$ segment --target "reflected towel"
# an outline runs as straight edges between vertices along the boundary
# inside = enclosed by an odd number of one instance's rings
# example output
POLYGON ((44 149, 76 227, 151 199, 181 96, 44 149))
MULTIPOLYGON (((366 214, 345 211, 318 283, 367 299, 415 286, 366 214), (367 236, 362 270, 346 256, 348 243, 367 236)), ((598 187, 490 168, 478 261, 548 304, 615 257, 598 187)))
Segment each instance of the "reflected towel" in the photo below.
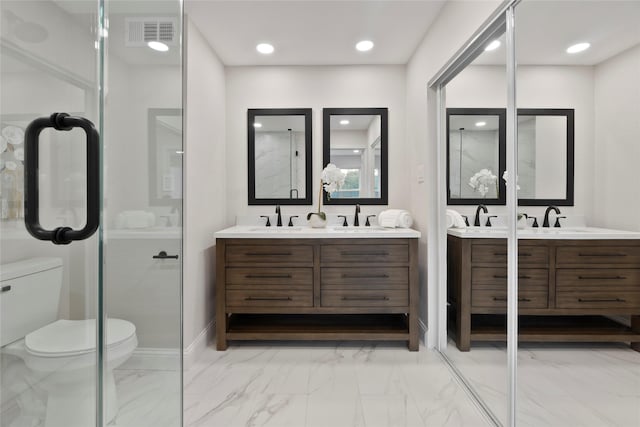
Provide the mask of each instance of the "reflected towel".
POLYGON ((466 224, 462 216, 456 210, 447 209, 446 214, 446 218, 447 228, 466 228, 466 224))
POLYGON ((388 228, 408 228, 412 226, 413 220, 409 212, 405 210, 397 209, 388 209, 380 213, 378 217, 378 222, 380 226, 388 228))

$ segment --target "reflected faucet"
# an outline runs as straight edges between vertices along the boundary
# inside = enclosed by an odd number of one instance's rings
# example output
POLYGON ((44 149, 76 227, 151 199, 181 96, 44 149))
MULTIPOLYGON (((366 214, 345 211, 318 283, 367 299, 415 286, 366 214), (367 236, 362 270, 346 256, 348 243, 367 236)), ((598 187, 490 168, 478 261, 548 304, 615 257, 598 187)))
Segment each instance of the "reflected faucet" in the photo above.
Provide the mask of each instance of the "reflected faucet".
POLYGON ((480 226, 480 210, 482 210, 484 214, 488 213, 488 210, 486 206, 481 204, 477 207, 477 208, 474 221, 474 226, 480 226))
POLYGON ((282 221, 281 210, 280 205, 276 205, 275 213, 277 214, 277 226, 280 227, 282 226, 282 221))
POLYGON ((353 225, 355 226, 359 226, 359 221, 358 216, 360 212, 360 205, 358 204, 356 204, 355 210, 354 221, 353 225))
POLYGON ((556 207, 554 206, 550 206, 546 209, 545 213, 542 227, 550 227, 549 220, 549 214, 552 210, 555 211, 556 215, 558 215, 562 212, 556 207))

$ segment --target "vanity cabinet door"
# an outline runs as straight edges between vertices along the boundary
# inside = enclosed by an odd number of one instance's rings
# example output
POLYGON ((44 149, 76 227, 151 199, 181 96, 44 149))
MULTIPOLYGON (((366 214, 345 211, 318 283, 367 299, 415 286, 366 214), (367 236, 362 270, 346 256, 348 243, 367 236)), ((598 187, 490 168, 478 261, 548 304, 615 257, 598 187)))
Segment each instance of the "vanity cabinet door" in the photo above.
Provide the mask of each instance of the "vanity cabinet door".
POLYGON ((256 289, 243 289, 241 290, 227 290, 226 295, 226 304, 231 310, 235 307, 240 308, 255 308, 259 307, 263 308, 274 307, 313 307, 313 296, 312 291, 298 290, 278 290, 266 289, 262 290, 256 289))
POLYGON ((310 245, 257 245, 228 245, 226 249, 226 260, 229 265, 243 264, 260 265, 287 264, 313 264, 313 247, 310 245))
POLYGON ((405 244, 400 245, 390 244, 375 244, 369 245, 359 244, 357 245, 323 245, 321 248, 321 261, 322 265, 331 264, 364 263, 374 265, 385 263, 408 263, 409 259, 409 247, 405 244))
POLYGON ((227 289, 239 288, 274 289, 290 289, 295 288, 312 289, 313 283, 313 268, 296 268, 266 267, 234 267, 226 269, 227 289))
POLYGON ((322 307, 407 307, 409 303, 408 290, 391 290, 387 289, 381 290, 358 290, 343 289, 339 290, 322 290, 322 307))
POLYGON ((373 289, 408 289, 409 272, 407 267, 370 267, 360 268, 338 267, 326 267, 321 270, 321 283, 322 289, 362 289, 366 290, 373 289))

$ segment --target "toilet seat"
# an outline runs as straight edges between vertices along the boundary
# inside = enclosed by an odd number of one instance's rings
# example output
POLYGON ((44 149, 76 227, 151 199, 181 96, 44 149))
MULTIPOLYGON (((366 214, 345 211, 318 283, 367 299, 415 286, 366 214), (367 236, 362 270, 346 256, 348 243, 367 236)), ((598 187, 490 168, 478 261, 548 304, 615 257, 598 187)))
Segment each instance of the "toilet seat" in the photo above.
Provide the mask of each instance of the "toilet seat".
MULTIPOLYGON (((86 320, 58 320, 29 334, 25 338, 25 349, 30 355, 45 358, 68 357, 85 355, 96 351, 96 327, 95 318, 86 320)), ((136 330, 135 325, 130 322, 119 319, 107 319, 106 326, 106 345, 108 350, 112 350, 129 341, 136 340, 135 335, 136 330)))

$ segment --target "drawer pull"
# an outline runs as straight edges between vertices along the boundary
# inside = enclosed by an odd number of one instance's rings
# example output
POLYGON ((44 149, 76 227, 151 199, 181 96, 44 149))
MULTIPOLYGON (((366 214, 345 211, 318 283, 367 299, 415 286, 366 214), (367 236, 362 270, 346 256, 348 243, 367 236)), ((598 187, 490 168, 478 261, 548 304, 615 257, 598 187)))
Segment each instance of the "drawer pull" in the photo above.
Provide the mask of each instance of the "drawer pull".
POLYGON ((343 251, 342 250, 341 255, 346 256, 387 256, 390 254, 387 252, 359 252, 343 251))
POLYGON ((293 254, 290 252, 275 252, 271 253, 261 252, 248 252, 244 255, 251 256, 290 256, 293 254))
POLYGON ((386 296, 371 296, 353 297, 345 296, 341 298, 344 301, 387 301, 390 299, 386 296))
POLYGON ((623 253, 579 253, 578 255, 582 257, 624 257, 628 255, 624 253, 623 253))
MULTIPOLYGON (((505 279, 509 277, 506 275, 494 275, 493 277, 497 279, 505 279)), ((518 276, 519 279, 531 279, 531 277, 530 276, 522 275, 523 276, 518 276)))
POLYGON ((290 297, 247 297, 243 300, 248 301, 290 301, 293 299, 290 297))
POLYGON ((623 280, 627 278, 623 276, 579 276, 577 277, 581 280, 623 280))
MULTIPOLYGON (((519 253, 518 256, 523 257, 529 257, 533 255, 530 253, 519 253)), ((497 253, 494 253, 494 256, 505 256, 508 254, 505 252, 501 252, 497 253)))
POLYGON ((586 299, 578 298, 578 301, 582 303, 586 303, 603 302, 626 302, 626 300, 618 298, 610 299, 586 299))
POLYGON ((289 274, 276 274, 270 275, 266 274, 262 275, 256 275, 248 274, 250 275, 245 275, 245 278, 256 279, 261 278, 265 279, 274 278, 290 278, 293 277, 289 274))
POLYGON ((387 274, 377 274, 365 275, 367 274, 358 275, 342 274, 342 278, 361 278, 365 279, 370 278, 387 278, 390 276, 387 274))
MULTIPOLYGON (((494 296, 493 301, 497 301, 506 302, 508 298, 504 297, 495 297, 494 296)), ((525 298, 518 298, 518 301, 521 302, 531 302, 531 299, 525 298)))

